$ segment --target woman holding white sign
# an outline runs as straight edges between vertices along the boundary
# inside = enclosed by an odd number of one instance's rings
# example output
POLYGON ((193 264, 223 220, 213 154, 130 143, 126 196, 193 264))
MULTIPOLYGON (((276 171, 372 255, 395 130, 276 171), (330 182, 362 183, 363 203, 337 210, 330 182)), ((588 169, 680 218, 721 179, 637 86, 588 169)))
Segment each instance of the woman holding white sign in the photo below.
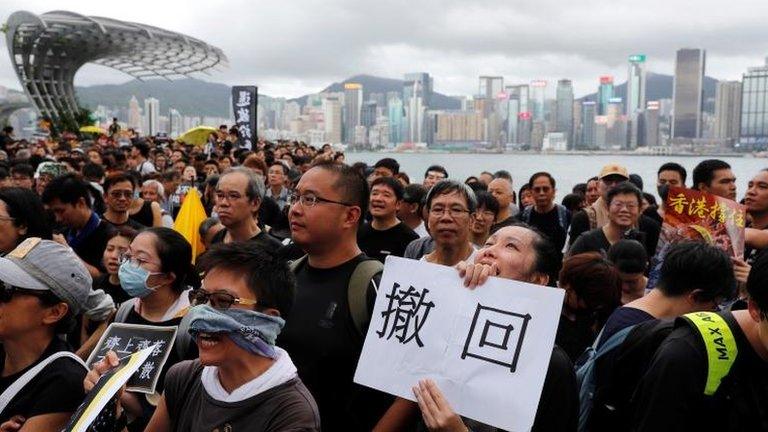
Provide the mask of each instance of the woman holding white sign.
MULTIPOLYGON (((542 234, 525 225, 516 225, 502 228, 489 237, 484 247, 479 250, 473 263, 461 262, 456 266, 467 287, 471 289, 483 284, 492 276, 546 286, 557 265, 557 254, 553 245, 542 234)), ((575 431, 578 407, 578 397, 576 389, 576 380, 572 364, 563 350, 555 346, 550 362, 532 431, 553 432, 575 431)), ((420 381, 413 389, 424 424, 430 431, 453 432, 464 432, 470 430, 474 432, 494 432, 498 429, 460 416, 454 411, 436 384, 430 380, 420 381)), ((414 405, 410 401, 399 399, 377 425, 376 432, 401 430, 412 415, 414 405)))

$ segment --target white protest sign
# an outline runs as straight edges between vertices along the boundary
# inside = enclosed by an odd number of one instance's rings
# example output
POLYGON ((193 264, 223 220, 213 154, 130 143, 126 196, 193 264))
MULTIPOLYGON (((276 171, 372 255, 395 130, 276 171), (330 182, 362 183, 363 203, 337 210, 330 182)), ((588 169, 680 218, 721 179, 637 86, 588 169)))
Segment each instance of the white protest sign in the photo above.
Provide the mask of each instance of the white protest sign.
POLYGON ((532 427, 551 355, 564 296, 563 290, 497 278, 493 278, 475 290, 466 289, 455 268, 389 256, 386 263, 367 336, 354 379, 357 383, 415 401, 412 389, 421 379, 433 379, 455 411, 463 416, 510 431, 527 431, 532 427))

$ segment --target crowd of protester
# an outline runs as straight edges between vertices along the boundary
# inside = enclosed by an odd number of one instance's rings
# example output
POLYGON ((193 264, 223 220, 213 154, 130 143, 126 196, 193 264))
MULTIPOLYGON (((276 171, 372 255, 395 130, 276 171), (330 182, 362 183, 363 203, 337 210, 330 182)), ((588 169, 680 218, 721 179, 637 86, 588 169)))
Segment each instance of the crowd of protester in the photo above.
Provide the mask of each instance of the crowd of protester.
POLYGON ((747 191, 736 191, 735 174, 726 162, 713 159, 700 162, 691 173, 673 161, 660 166, 657 179, 641 179, 619 163, 608 164, 556 202, 557 173, 537 172, 516 190, 510 171, 481 172, 462 181, 435 164, 422 173, 403 173, 396 158, 348 165, 344 154, 327 145, 318 148, 299 142, 259 142, 252 150, 240 145, 236 131, 223 126, 202 146, 143 138, 117 128, 93 140, 17 141, 8 127, 0 135, 0 431, 60 431, 101 376, 119 363, 113 352, 89 371, 75 356, 86 359, 109 324, 115 322, 180 328, 154 395, 122 390, 100 415, 92 430, 165 431, 358 431, 495 431, 493 427, 459 416, 434 381, 413 382, 415 403, 352 383, 387 255, 454 267, 469 289, 481 289, 490 276, 562 288, 565 298, 533 431, 581 431, 768 430, 768 254, 761 253, 768 245, 768 170, 737 174, 751 177, 747 191), (657 280, 649 281, 665 211, 664 199, 670 186, 683 186, 744 203, 748 212, 745 256, 733 257, 707 243, 681 242, 666 252, 657 280), (207 250, 197 257, 188 241, 172 228, 182 205, 193 189, 199 192, 207 218, 198 228, 207 250), (662 203, 643 190, 644 182, 654 181, 662 203), (717 338, 703 332, 699 319, 708 320, 717 338), (594 368, 586 383, 582 375, 585 366, 594 368))

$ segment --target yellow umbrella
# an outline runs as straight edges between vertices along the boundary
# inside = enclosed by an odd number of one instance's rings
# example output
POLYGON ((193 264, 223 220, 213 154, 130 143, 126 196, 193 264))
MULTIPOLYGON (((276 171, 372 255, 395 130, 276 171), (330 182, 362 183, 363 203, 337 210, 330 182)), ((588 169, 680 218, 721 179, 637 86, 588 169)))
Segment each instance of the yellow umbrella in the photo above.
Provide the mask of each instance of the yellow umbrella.
POLYGON ((193 263, 198 255, 204 252, 205 248, 199 233, 199 226, 207 217, 199 192, 194 187, 189 189, 185 196, 179 212, 174 223, 174 230, 180 233, 192 246, 193 258, 193 263))
POLYGON ((202 145, 206 143, 211 133, 217 133, 218 129, 213 127, 205 126, 197 126, 187 131, 178 138, 179 141, 182 141, 187 144, 196 145, 202 145))
POLYGON ((90 125, 92 126, 83 126, 79 128, 79 131, 84 133, 103 134, 107 134, 107 131, 97 126, 96 126, 90 125))

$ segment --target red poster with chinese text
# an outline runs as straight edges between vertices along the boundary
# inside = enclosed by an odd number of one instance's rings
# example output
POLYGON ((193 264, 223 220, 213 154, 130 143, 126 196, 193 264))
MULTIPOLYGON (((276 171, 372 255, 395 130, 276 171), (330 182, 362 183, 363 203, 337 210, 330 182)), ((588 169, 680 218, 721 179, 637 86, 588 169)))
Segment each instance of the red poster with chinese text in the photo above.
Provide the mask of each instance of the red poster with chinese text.
POLYGON ((723 250, 731 257, 743 257, 744 252, 746 211, 745 207, 731 200, 703 192, 677 187, 670 187, 666 202, 663 225, 657 252, 663 251, 671 245, 683 241, 701 241, 715 246, 723 250))

